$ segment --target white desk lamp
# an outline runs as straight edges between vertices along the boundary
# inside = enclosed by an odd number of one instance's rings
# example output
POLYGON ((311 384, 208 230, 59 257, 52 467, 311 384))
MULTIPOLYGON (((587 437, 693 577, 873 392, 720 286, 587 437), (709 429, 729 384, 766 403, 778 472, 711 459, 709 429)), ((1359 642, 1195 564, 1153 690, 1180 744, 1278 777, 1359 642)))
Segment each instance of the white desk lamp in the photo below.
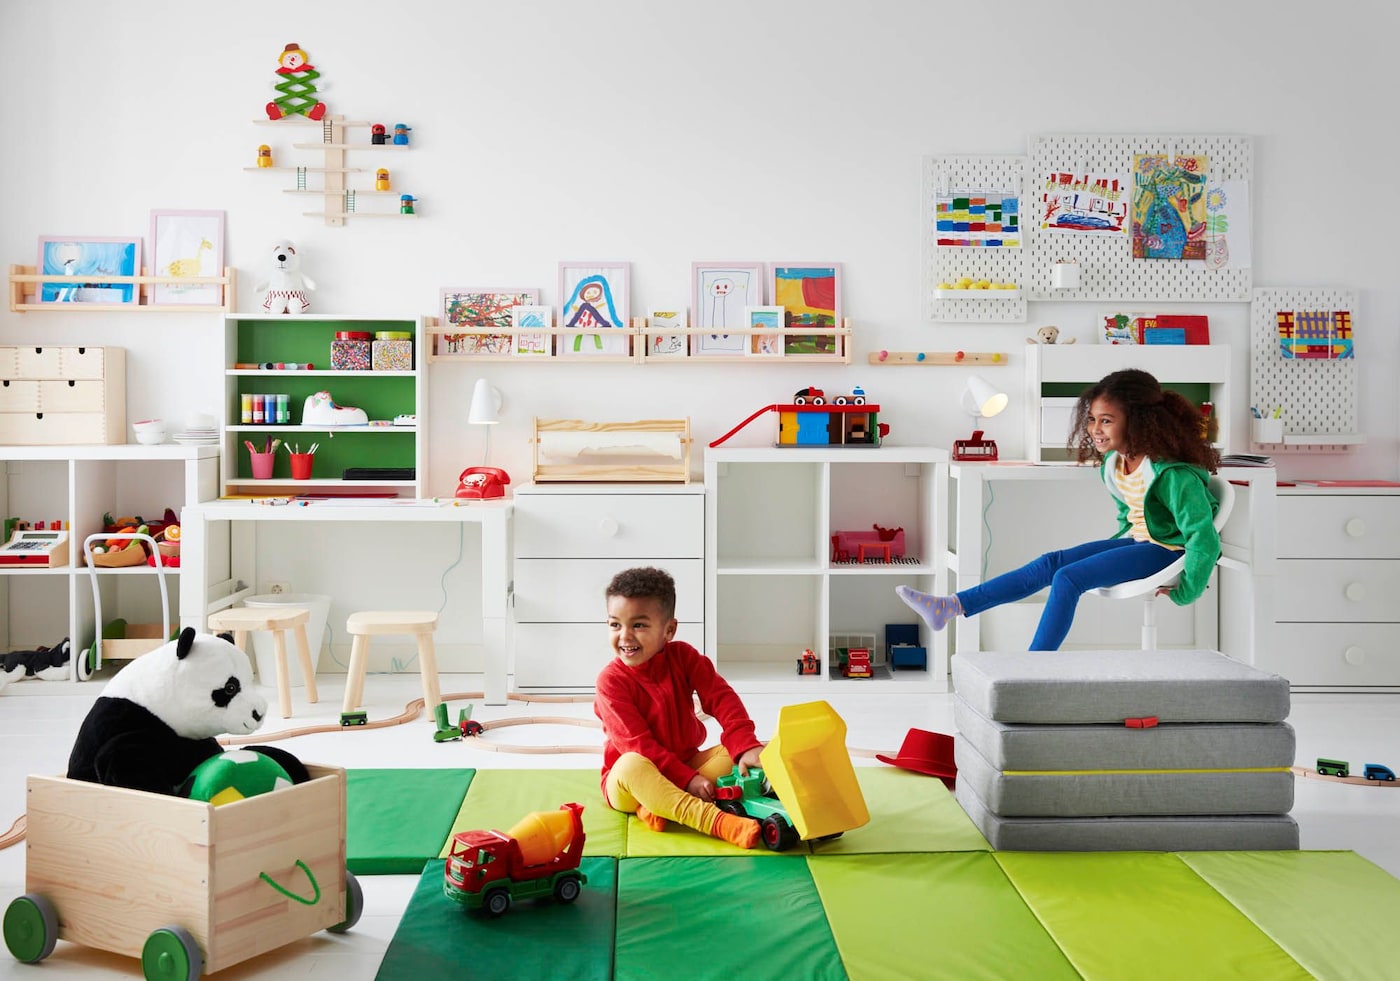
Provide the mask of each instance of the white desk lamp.
POLYGON ((973 375, 968 378, 966 389, 962 396, 962 406, 974 419, 974 430, 970 439, 954 441, 952 456, 953 460, 991 462, 999 459, 995 441, 983 439, 983 431, 980 427, 980 420, 998 415, 1008 405, 1008 396, 994 388, 980 376, 973 375))
POLYGON ((475 383, 467 420, 470 425, 482 425, 487 427, 482 466, 466 468, 461 475, 456 497, 485 499, 504 496, 504 486, 510 483, 509 475, 502 469, 488 466, 491 427, 499 423, 499 415, 502 403, 501 393, 484 378, 479 378, 475 383))

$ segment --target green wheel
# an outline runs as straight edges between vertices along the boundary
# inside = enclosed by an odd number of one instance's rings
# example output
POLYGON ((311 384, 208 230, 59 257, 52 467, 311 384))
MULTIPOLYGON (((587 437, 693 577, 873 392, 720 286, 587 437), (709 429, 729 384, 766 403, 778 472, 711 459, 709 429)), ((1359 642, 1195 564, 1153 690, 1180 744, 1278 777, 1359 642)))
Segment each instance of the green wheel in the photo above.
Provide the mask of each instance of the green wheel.
POLYGON ((362 888, 354 874, 347 870, 345 874, 346 897, 345 920, 328 928, 331 933, 344 933, 351 929, 358 921, 363 911, 364 904, 362 888))
POLYGON ((12 901, 5 911, 3 922, 3 934, 6 945, 13 956, 22 963, 35 963, 43 959, 53 952, 57 938, 58 927, 56 911, 50 902, 38 894, 25 894, 12 901))
POLYGON ((141 959, 144 978, 148 981, 195 981, 202 973, 204 964, 202 956, 191 934, 184 928, 177 926, 158 928, 147 939, 143 947, 141 959))

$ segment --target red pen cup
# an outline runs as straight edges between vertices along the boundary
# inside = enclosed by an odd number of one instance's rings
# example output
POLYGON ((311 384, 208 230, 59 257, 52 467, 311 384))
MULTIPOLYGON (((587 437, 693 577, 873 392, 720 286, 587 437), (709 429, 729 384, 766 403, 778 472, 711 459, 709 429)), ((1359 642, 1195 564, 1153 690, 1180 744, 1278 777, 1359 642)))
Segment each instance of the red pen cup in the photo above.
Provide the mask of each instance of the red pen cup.
POLYGON ((250 452, 252 478, 260 480, 271 479, 273 474, 274 452, 269 451, 261 453, 255 452, 250 452))
POLYGON ((306 480, 311 478, 314 458, 314 453, 290 453, 291 477, 295 480, 306 480))

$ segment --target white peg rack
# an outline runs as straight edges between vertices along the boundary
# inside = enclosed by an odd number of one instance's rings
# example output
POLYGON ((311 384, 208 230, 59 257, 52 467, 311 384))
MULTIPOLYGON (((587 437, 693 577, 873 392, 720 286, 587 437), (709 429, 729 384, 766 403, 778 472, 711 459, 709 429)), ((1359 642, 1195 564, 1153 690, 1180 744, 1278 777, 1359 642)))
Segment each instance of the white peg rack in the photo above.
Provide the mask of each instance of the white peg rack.
POLYGON ((941 323, 1024 323, 1028 319, 1024 287, 1027 223, 1024 178, 1027 159, 1023 156, 926 156, 923 168, 923 251, 925 275, 924 303, 926 320, 941 323), (1019 195, 1022 248, 938 247, 935 204, 938 193, 958 190, 1012 193, 1019 195), (960 278, 1017 284, 1016 291, 970 290, 963 296, 947 297, 937 288, 941 282, 954 283, 960 278))

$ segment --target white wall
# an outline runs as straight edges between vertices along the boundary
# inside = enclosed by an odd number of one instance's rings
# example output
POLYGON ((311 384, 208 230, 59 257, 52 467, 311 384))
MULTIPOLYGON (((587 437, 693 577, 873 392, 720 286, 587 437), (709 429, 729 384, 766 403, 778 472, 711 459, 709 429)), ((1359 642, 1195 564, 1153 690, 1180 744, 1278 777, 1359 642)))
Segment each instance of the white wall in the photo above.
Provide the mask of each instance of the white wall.
MULTIPOLYGON (((920 156, 932 153, 1020 153, 1030 133, 1229 133, 1255 137, 1254 284, 1354 288, 1364 447, 1347 455, 1282 457, 1279 476, 1397 476, 1397 264, 1391 188, 1400 134, 1376 109, 1394 90, 1389 48, 1400 19, 1389 0, 1346 1, 1323 15, 1311 4, 1188 0, 1162 5, 1085 0, 976 6, 933 0, 855 4, 818 0, 681 4, 625 0, 428 3, 132 3, 6 4, 0 18, 0 113, 6 132, 0 251, 8 263, 33 263, 39 235, 146 235, 150 208, 219 208, 228 211, 228 262, 240 269, 240 308, 250 308, 263 250, 284 233, 302 247, 318 313, 433 314, 441 286, 536 285, 556 305, 558 261, 596 258, 632 261, 632 309, 689 302, 689 264, 696 259, 841 260, 845 303, 858 331, 852 366, 483 365, 505 397, 505 420, 492 439, 492 460, 525 477, 531 416, 619 419, 691 416, 698 447, 797 387, 864 385, 881 403, 895 443, 948 445, 969 428, 957 402, 967 368, 873 368, 864 362, 870 350, 1005 350, 1011 366, 985 372, 1013 394, 1009 412, 987 426, 1007 457, 1022 455, 1024 337, 1048 322, 1090 343, 1097 304, 1033 304, 1027 325, 939 326, 921 321, 920 156), (336 229, 300 215, 306 200, 280 193, 283 177, 244 172, 262 141, 288 162, 294 135, 252 124, 273 94, 275 61, 286 41, 299 41, 322 74, 322 95, 334 113, 413 126, 413 152, 391 160, 396 188, 420 197, 417 221, 355 221, 336 229), (1351 214, 1327 206, 1355 199, 1351 214)), ((215 409, 222 358, 217 318, 201 315, 0 314, 0 343, 62 340, 127 346, 131 419, 215 409)), ((431 492, 451 493, 460 467, 479 460, 483 437, 462 424, 476 368, 453 364, 431 368, 431 492)), ((1228 420, 1235 446, 1245 442, 1247 304, 1209 305, 1213 339, 1236 345, 1237 417, 1228 420)), ((770 440, 769 429, 751 426, 740 443, 770 440)), ((366 153, 351 164, 384 165, 366 153)))

